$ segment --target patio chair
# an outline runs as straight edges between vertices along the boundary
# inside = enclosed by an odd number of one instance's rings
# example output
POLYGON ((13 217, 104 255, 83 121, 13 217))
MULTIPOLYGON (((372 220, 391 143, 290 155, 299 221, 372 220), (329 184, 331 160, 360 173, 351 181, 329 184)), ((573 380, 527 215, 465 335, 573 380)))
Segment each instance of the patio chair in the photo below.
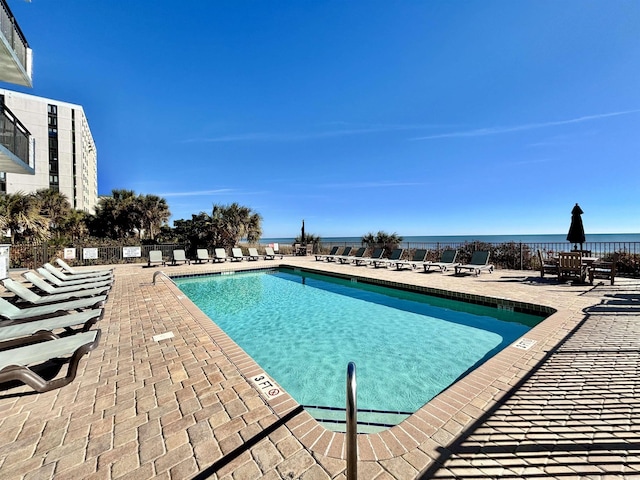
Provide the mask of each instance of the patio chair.
POLYGON ((274 260, 277 255, 279 255, 281 260, 285 256, 282 254, 276 254, 273 249, 272 247, 265 247, 265 252, 264 259, 267 260, 274 260))
POLYGON ((206 249, 197 249, 195 262, 198 263, 208 262, 212 259, 209 256, 208 250, 206 249))
POLYGON ((595 278, 602 278, 609 279, 611 285, 614 285, 615 278, 616 274, 618 257, 618 253, 614 253, 611 262, 599 261, 594 263, 588 267, 588 271, 589 281, 592 285, 595 278))
POLYGON ((223 248, 216 248, 215 247, 214 252, 213 262, 224 262, 229 258, 226 253, 226 250, 223 248))
POLYGON ((259 260, 260 255, 259 255, 257 250, 255 247, 251 247, 249 248, 248 249, 248 253, 247 260, 251 261, 255 261, 259 260))
POLYGON ((409 267, 412 269, 416 269, 418 265, 424 262, 426 258, 427 253, 427 249, 416 249, 413 256, 410 260, 399 261, 395 262, 397 270, 401 270, 405 267, 409 267))
POLYGON ((454 267, 456 276, 463 270, 468 270, 472 272, 477 277, 481 272, 485 270, 489 271, 489 273, 493 273, 494 266, 488 263, 490 255, 490 251, 475 251, 472 255, 471 261, 467 264, 457 265, 454 267))
POLYGON ((5 350, 0 352, 0 383, 12 381, 19 381, 28 385, 38 392, 44 392, 65 386, 75 379, 79 362, 83 355, 94 349, 98 346, 101 333, 99 329, 42 342, 28 344, 5 350), (31 366, 68 356, 70 357, 66 376, 48 381, 29 367, 31 366))
POLYGON ((315 257, 316 261, 326 260, 331 257, 332 258, 336 255, 340 247, 338 246, 333 246, 330 251, 329 254, 316 254, 315 257))
POLYGON ((66 281, 94 281, 98 279, 113 279, 111 274, 97 276, 93 275, 73 274, 69 274, 55 268, 54 266, 47 262, 48 263, 43 264, 43 268, 51 273, 61 280, 66 281))
POLYGON ((17 320, 26 319, 49 315, 58 312, 84 309, 89 308, 95 308, 102 305, 107 297, 104 295, 97 295, 99 296, 90 297, 43 305, 21 308, 11 303, 5 298, 0 297, 0 316, 10 320, 17 320))
POLYGON ((108 276, 113 275, 113 268, 95 269, 89 269, 77 270, 68 265, 64 260, 60 258, 56 258, 56 263, 66 272, 73 275, 87 275, 91 276, 93 275, 97 276, 108 275, 108 276))
POLYGON ((238 247, 234 247, 233 249, 232 247, 232 256, 229 258, 233 261, 242 261, 246 258, 243 254, 242 249, 238 247))
POLYGON ((71 292, 52 294, 47 294, 42 296, 32 291, 21 283, 6 277, 6 279, 0 280, 6 289, 13 293, 22 300, 33 305, 49 304, 72 299, 97 296, 104 293, 105 288, 99 288, 80 290, 76 290, 71 292))
POLYGON ((582 261, 582 252, 559 252, 558 257, 558 276, 559 280, 565 280, 573 278, 577 278, 580 282, 584 282, 586 277, 587 272, 586 271, 587 267, 582 261))
POLYGON ((160 264, 165 267, 165 262, 163 258, 163 254, 162 251, 158 250, 150 250, 148 256, 148 267, 150 267, 155 264, 160 264))
POLYGON ((383 266, 387 267, 397 261, 400 261, 405 250, 398 248, 393 250, 389 258, 382 258, 375 260, 372 262, 375 268, 383 266))
POLYGON ((172 251, 172 265, 177 265, 179 261, 180 262, 184 264, 191 264, 190 260, 186 257, 186 254, 184 249, 177 249, 172 251))
POLYGON ((440 258, 439 262, 432 262, 428 261, 423 263, 424 271, 427 272, 429 271, 431 267, 435 267, 439 268, 441 273, 445 271, 450 267, 454 267, 459 264, 456 261, 458 251, 456 250, 449 249, 443 251, 440 258))
POLYGON ((551 259, 544 259, 542 253, 538 248, 537 252, 538 258, 540 265, 540 272, 542 278, 545 274, 546 273, 558 276, 558 264, 555 260, 551 259))
POLYGON ((58 338, 58 336, 52 332, 63 329, 68 332, 74 330, 70 327, 82 326, 74 331, 88 331, 97 321, 101 319, 104 313, 104 308, 99 308, 68 314, 48 317, 38 320, 34 320, 15 322, 0 327, 0 346, 2 350, 13 345, 21 343, 23 337, 31 336, 37 334, 41 337, 52 339, 58 338))
POLYGON ((78 285, 60 286, 54 286, 49 283, 32 271, 23 272, 22 276, 34 286, 39 291, 43 293, 50 294, 62 293, 97 288, 104 288, 104 294, 111 288, 111 280, 102 280, 98 282, 83 283, 78 285))
POLYGON ((94 283, 97 281, 103 282, 107 282, 108 284, 112 284, 113 280, 112 278, 107 279, 103 277, 100 277, 100 280, 88 279, 77 279, 73 280, 71 279, 63 280, 57 276, 53 274, 48 270, 40 266, 37 270, 39 274, 52 284, 59 287, 64 286, 86 286, 87 284, 94 283))

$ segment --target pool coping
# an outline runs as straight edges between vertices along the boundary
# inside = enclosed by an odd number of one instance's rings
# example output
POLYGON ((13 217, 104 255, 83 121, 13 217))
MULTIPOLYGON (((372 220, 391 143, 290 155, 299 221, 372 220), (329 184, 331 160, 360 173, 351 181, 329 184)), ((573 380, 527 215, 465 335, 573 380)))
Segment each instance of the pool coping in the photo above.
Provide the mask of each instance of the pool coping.
MULTIPOLYGON (((564 311, 548 306, 540 305, 541 309, 554 312, 526 333, 526 338, 534 343, 525 349, 510 345, 448 387, 399 424, 379 433, 363 433, 358 435, 359 461, 376 461, 394 458, 410 452, 419 447, 433 459, 441 457, 443 449, 458 435, 473 424, 484 413, 488 411, 530 371, 531 367, 562 341, 568 333, 566 325, 569 316, 576 312, 564 311)), ((295 265, 282 262, 272 266, 255 268, 238 265, 228 269, 184 275, 168 275, 169 278, 190 277, 239 272, 272 270, 283 267, 348 278, 357 278, 365 282, 431 294, 438 293, 442 296, 471 303, 490 302, 490 306, 505 305, 517 308, 534 305, 526 302, 433 288, 366 277, 350 273, 333 272, 308 266, 295 265)), ((165 284, 211 337, 214 342, 236 367, 242 376, 255 387, 251 378, 265 371, 219 327, 179 290, 172 281, 165 284)), ((327 429, 304 410, 287 422, 292 433, 309 451, 331 458, 344 460, 346 456, 346 434, 327 429)), ((281 418, 301 407, 283 388, 284 393, 273 399, 263 398, 274 414, 281 418)))

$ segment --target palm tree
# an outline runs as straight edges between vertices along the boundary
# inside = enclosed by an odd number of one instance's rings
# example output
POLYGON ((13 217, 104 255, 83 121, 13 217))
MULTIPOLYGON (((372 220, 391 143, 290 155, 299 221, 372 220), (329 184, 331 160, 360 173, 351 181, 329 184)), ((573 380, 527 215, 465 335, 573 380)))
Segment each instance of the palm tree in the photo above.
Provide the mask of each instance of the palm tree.
POLYGON ((160 231, 161 227, 167 223, 171 215, 168 205, 165 199, 155 195, 140 195, 139 199, 140 199, 143 222, 143 227, 148 233, 149 239, 154 240, 156 233, 160 231))
POLYGON ((87 236, 89 232, 88 225, 88 220, 89 216, 85 211, 72 209, 62 221, 60 227, 61 232, 67 234, 75 241, 87 236))
POLYGON ((33 195, 28 195, 21 192, 0 196, 0 217, 2 217, 0 225, 4 231, 10 230, 11 240, 11 244, 15 243, 17 237, 21 237, 25 239, 41 241, 49 238, 49 225, 47 219, 41 215, 39 203, 33 195))
POLYGON ((71 211, 71 206, 66 196, 62 193, 56 190, 50 188, 37 190, 33 195, 39 206, 41 215, 49 219, 49 226, 52 231, 56 231, 63 220, 71 211))
POLYGON ((99 199, 95 214, 90 222, 91 234, 98 236, 104 236, 119 240, 134 235, 142 229, 141 212, 140 204, 134 191, 113 189, 111 197, 103 197, 99 199))
POLYGON ((261 225, 262 217, 247 207, 241 206, 237 203, 233 203, 229 205, 222 205, 214 204, 211 219, 211 229, 213 244, 215 246, 231 247, 237 244, 242 238, 246 238, 249 243, 258 241, 262 234, 261 225))
POLYGON ((400 236, 395 232, 391 234, 383 231, 378 231, 377 234, 368 233, 362 237, 362 244, 374 248, 384 248, 385 252, 385 256, 387 256, 403 241, 403 237, 400 236))

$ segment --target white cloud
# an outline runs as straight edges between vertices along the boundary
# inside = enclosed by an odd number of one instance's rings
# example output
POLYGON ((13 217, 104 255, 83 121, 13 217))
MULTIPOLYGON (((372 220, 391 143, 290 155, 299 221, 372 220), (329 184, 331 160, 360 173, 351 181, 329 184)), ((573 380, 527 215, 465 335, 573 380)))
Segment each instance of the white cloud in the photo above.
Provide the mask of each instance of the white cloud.
POLYGON ((617 116, 632 114, 640 112, 640 109, 616 112, 579 117, 574 119, 519 125, 508 127, 492 127, 446 133, 413 138, 412 140, 425 140, 445 138, 477 137, 495 135, 544 128, 555 126, 565 125, 579 123, 617 116))

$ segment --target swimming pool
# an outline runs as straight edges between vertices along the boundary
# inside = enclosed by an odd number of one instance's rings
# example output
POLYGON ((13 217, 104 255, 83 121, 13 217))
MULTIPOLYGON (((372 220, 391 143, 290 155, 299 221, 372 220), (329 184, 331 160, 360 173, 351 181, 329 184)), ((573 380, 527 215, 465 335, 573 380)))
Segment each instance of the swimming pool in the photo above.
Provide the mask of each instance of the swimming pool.
POLYGON ((308 409, 316 418, 326 420, 325 426, 338 430, 344 428, 330 423, 345 415, 327 410, 345 408, 345 373, 348 362, 355 361, 358 374, 358 409, 375 411, 359 415, 359 419, 377 426, 388 426, 397 423, 423 405, 462 376, 520 337, 543 317, 461 302, 285 268, 279 270, 204 276, 174 279, 179 288, 294 398, 308 409))

